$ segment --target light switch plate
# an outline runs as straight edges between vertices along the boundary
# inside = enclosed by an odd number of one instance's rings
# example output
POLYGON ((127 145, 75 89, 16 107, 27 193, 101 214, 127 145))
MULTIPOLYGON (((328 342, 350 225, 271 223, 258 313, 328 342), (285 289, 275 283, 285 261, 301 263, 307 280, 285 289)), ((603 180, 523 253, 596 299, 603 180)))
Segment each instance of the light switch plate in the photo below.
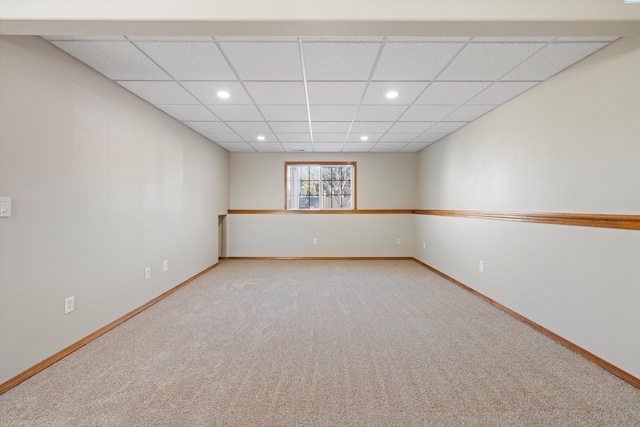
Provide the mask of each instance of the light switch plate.
POLYGON ((0 197, 0 217, 11 217, 11 198, 9 197, 0 197))

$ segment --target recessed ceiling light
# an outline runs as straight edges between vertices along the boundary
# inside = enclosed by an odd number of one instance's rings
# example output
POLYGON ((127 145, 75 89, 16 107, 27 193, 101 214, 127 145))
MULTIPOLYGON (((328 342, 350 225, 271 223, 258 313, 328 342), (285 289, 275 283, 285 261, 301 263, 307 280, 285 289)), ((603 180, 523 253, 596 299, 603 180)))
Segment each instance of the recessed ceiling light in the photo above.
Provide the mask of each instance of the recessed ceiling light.
POLYGON ((362 141, 367 141, 369 139, 368 136, 361 136, 360 139, 362 141))
POLYGON ((391 99, 397 98, 396 97, 400 94, 397 91, 393 90, 386 93, 386 98, 391 99))
POLYGON ((218 97, 224 99, 228 99, 230 97, 230 93, 226 91, 222 90, 220 91, 218 91, 217 94, 218 97))
POLYGON ((257 140, 262 141, 266 140, 265 139, 265 136, 261 135, 259 135, 258 137, 257 135, 257 140))

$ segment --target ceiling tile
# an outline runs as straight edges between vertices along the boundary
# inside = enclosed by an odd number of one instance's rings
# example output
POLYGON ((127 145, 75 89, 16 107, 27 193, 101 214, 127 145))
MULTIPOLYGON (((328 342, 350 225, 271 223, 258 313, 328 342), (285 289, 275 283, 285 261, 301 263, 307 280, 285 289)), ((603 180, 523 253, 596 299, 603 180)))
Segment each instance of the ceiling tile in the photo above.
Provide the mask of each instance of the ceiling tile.
POLYGON ((343 145, 343 152, 367 152, 371 150, 371 149, 375 144, 375 142, 349 142, 343 145))
POLYGON ((407 108, 404 106, 361 106, 355 119, 360 122, 373 121, 394 121, 398 119, 407 108))
POLYGON ((471 39, 471 37, 465 36, 444 37, 436 36, 391 36, 387 38, 387 42, 465 42, 471 39))
POLYGON ((304 151, 310 152, 313 151, 313 144, 309 143, 289 143, 283 142, 281 144, 287 152, 304 151))
POLYGON ((283 133, 309 133, 309 121, 289 122, 281 122, 271 121, 269 123, 274 132, 278 134, 283 133))
POLYGON ((241 142, 245 141, 238 135, 234 133, 202 133, 207 137, 217 143, 224 143, 241 142))
POLYGON ((43 35, 42 38, 49 41, 128 41, 124 36, 101 36, 85 35, 81 36, 75 35, 43 35))
POLYGON ((236 80, 236 76, 214 42, 136 42, 135 44, 157 64, 176 80, 236 80))
POLYGON ((298 36, 217 36, 214 38, 218 41, 233 42, 278 42, 282 41, 289 42, 298 42, 298 36))
POLYGON ((264 133, 266 132, 271 133, 271 130, 265 121, 259 121, 257 122, 227 122, 227 125, 236 132, 241 133, 264 133))
POLYGON ((618 36, 566 36, 562 37, 557 37, 555 42, 612 42, 621 37, 618 36))
POLYGON ((221 122, 201 121, 196 122, 184 122, 184 124, 190 127, 196 131, 204 134, 207 133, 231 133, 232 131, 225 123, 221 122))
POLYGON ((499 105, 516 96, 538 84, 538 82, 496 82, 488 88, 472 99, 466 104, 470 105, 499 105))
POLYGON ((241 79, 250 80, 299 81, 303 80, 299 48, 298 43, 278 42, 223 42, 221 46, 241 79))
POLYGON ((314 142, 341 142, 345 141, 347 137, 347 133, 314 133, 313 138, 314 142))
POLYGON ((438 122, 397 122, 389 129, 389 133, 421 133, 426 131, 438 122))
POLYGON ((220 143, 218 141, 217 144, 228 151, 233 152, 255 152, 256 150, 248 144, 243 142, 220 143))
POLYGON ((498 106, 494 105, 482 105, 480 106, 463 106, 446 117, 445 120, 450 121, 472 121, 492 110, 498 106))
POLYGON ((281 144, 277 143, 253 143, 252 145, 256 150, 258 152, 283 152, 284 150, 281 144))
POLYGON ((380 43, 318 43, 312 42, 303 44, 306 77, 308 81, 321 80, 368 80, 380 47, 380 43))
POLYGON ((388 133, 382 137, 379 141, 386 142, 401 142, 408 143, 412 141, 420 135, 420 133, 388 133))
POLYGON ((373 80, 388 80, 392 81, 403 80, 421 81, 432 80, 453 57, 456 53, 463 45, 462 43, 386 43, 373 76, 373 80))
POLYGON ((252 97, 256 104, 293 105, 306 105, 306 98, 303 82, 245 82, 245 86, 252 97))
POLYGON ((469 122, 440 122, 429 129, 428 133, 450 133, 462 127, 469 122))
POLYGON ((201 104, 193 96, 177 83, 172 81, 117 81, 117 83, 153 105, 162 104, 201 104))
POLYGON ((471 43, 480 42, 549 42, 553 40, 556 36, 509 36, 505 37, 501 36, 477 36, 472 39, 471 43))
POLYGON ((493 81, 501 77, 545 45, 544 43, 473 43, 466 46, 462 51, 447 67, 437 79, 441 80, 493 81))
POLYGON ((384 142, 378 142, 371 150, 371 152, 396 152, 403 148, 405 144, 404 143, 384 142))
POLYGON ((306 36, 302 37, 302 42, 379 42, 383 41, 384 37, 382 36, 306 36))
POLYGON ((313 122, 312 125, 313 132, 324 133, 347 133, 351 125, 351 121, 344 121, 340 122, 313 122))
POLYGON ((262 121, 263 118, 255 106, 251 105, 208 105, 207 107, 217 115, 222 121, 262 121))
POLYGON ((559 72, 605 46, 607 43, 555 43, 547 46, 520 65, 500 80, 544 80, 559 72))
POLYGON ((489 86, 492 83, 486 82, 433 82, 419 98, 415 102, 416 105, 461 105, 463 104, 489 86))
POLYGON ((428 143, 422 142, 420 143, 410 143, 405 146, 401 149, 400 148, 400 152, 417 152, 423 149, 432 144, 433 143, 428 143))
POLYGON ((264 115, 266 120, 271 121, 308 121, 308 115, 306 106, 292 106, 270 105, 261 105, 260 109, 264 115))
POLYGON ((157 42, 161 41, 182 42, 200 42, 204 41, 207 42, 212 42, 213 40, 211 36, 127 36, 127 39, 135 42, 140 41, 146 41, 157 42))
POLYGON ((316 105, 322 104, 337 105, 359 105, 363 95, 366 86, 366 82, 308 82, 307 85, 309 96, 309 103, 316 105))
POLYGON ((310 105, 310 111, 312 124, 317 121, 329 121, 333 122, 342 121, 352 121, 358 109, 358 106, 348 106, 342 105, 338 106, 310 105))
POLYGON ((427 86, 426 82, 396 82, 371 82, 368 87, 363 103, 366 105, 410 105, 427 86), (386 94, 390 91, 394 91, 398 92, 398 97, 391 99, 387 99, 386 94))
POLYGON ((180 121, 218 121, 218 118, 210 111, 202 105, 157 105, 155 106, 164 111, 175 118, 180 121))
POLYGON ((347 136, 347 141, 356 142, 375 142, 380 140, 380 138, 385 134, 381 133, 377 133, 361 132, 356 133, 352 132, 347 136), (364 141, 361 138, 365 135, 368 139, 364 141))
POLYGON ((170 80, 171 78, 130 42, 88 41, 64 41, 52 43, 55 45, 104 75, 113 80, 170 80))
POLYGON ((410 107, 402 116, 399 120, 404 121, 437 121, 441 120, 456 109, 456 106, 419 106, 415 105, 410 107))
POLYGON ((389 121, 386 122, 382 121, 364 122, 366 121, 357 121, 353 123, 351 129, 351 133, 363 132, 378 133, 386 133, 393 124, 393 122, 389 121))
POLYGON ((425 133, 420 136, 413 141, 414 143, 421 142, 427 142, 431 143, 437 141, 442 138, 448 135, 448 133, 425 133))
POLYGON ((247 142, 252 144, 255 143, 259 143, 266 142, 271 143, 278 142, 277 138, 271 133, 254 132, 250 133, 241 133, 240 136, 247 142), (259 136, 265 139, 258 139, 259 136))
POLYGON ((213 105, 219 104, 224 105, 253 104, 248 95, 240 83, 236 81, 201 81, 197 82, 187 81, 181 84, 198 99, 203 103, 213 105), (229 93, 230 97, 226 99, 219 98, 216 94, 220 91, 225 91, 229 93))
POLYGON ((311 142, 311 135, 308 133, 285 133, 283 134, 277 134, 278 139, 282 142, 311 142))
POLYGON ((341 143, 314 143, 313 146, 314 152, 339 152, 342 150, 343 144, 341 143))

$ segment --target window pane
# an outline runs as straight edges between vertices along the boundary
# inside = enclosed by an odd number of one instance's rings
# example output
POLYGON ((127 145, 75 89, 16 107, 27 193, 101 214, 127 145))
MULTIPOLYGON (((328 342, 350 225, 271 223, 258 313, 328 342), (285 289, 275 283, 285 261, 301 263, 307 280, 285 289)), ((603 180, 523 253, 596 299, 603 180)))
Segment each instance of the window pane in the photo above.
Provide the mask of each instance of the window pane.
POLYGON ((300 197, 299 200, 299 208, 302 209, 308 209, 309 207, 309 201, 308 197, 300 197))
POLYGON ((312 180, 319 180, 320 178, 320 167, 318 166, 311 166, 309 169, 309 179, 312 180))
POLYGON ((300 168, 299 166, 300 172, 300 180, 309 180, 309 169, 311 169, 307 166, 301 166, 300 168))
POLYGON ((343 195, 342 205, 343 203, 343 208, 351 208, 352 204, 351 203, 351 195, 345 195, 344 197, 343 195))
POLYGON ((309 198, 309 202, 310 208, 317 209, 321 208, 320 207, 320 197, 318 196, 312 196, 309 198))

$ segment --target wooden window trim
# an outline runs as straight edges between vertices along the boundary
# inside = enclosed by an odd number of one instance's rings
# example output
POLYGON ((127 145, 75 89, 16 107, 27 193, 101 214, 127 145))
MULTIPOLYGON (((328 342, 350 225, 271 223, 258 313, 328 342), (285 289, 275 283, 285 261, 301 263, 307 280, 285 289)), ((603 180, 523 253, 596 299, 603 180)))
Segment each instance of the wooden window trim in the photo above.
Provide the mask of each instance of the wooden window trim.
POLYGON ((284 210, 289 212, 307 212, 307 210, 290 210, 287 205, 288 197, 287 185, 288 171, 289 166, 303 165, 316 166, 353 166, 352 183, 352 209, 326 209, 326 208, 310 211, 311 212, 349 212, 357 210, 357 162, 329 161, 324 162, 318 161, 290 161, 284 163, 284 210))

